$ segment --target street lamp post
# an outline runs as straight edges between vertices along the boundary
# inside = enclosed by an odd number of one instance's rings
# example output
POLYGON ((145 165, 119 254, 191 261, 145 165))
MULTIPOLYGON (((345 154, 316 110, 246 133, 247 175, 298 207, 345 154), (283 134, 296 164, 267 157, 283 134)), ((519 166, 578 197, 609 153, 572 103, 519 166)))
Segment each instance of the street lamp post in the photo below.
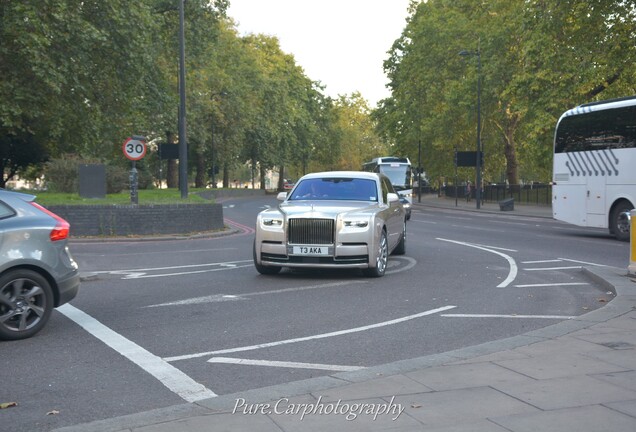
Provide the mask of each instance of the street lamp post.
POLYGON ((476 51, 470 51, 462 50, 458 55, 465 56, 476 56, 478 61, 477 92, 477 144, 476 167, 476 208, 480 210, 481 204, 481 195, 482 159, 481 130, 481 57, 479 45, 476 51))
MULTIPOLYGON (((212 164, 211 177, 212 187, 216 189, 216 172, 217 168, 216 161, 216 149, 214 141, 214 118, 212 118, 211 125, 211 136, 212 158, 212 164)), ((224 90, 217 93, 213 93, 211 96, 213 102, 216 97, 224 97, 228 95, 227 91, 224 90)))
POLYGON ((184 4, 185 0, 179 0, 179 57, 180 61, 179 76, 179 93, 180 99, 178 124, 179 146, 179 185, 182 199, 188 198, 188 159, 187 161, 188 153, 186 135, 186 110, 185 87, 185 46, 184 23, 184 4))

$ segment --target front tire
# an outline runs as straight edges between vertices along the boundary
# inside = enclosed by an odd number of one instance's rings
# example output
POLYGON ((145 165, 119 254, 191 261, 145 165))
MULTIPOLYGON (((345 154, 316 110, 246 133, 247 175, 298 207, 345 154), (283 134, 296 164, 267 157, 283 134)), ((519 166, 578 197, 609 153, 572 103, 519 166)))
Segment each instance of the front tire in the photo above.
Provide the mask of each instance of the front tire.
POLYGON ((625 200, 624 201, 620 201, 612 211, 610 217, 609 224, 610 232, 613 233, 616 238, 621 241, 628 241, 630 238, 630 232, 629 221, 625 218, 622 217, 622 213, 628 212, 634 208, 632 204, 625 200))
POLYGON ((380 240, 378 244, 378 249, 376 253, 376 263, 375 267, 369 268, 363 270, 364 275, 370 277, 382 277, 385 273, 388 261, 388 244, 386 232, 383 229, 380 240))
POLYGON ((50 317, 53 307, 53 293, 49 282, 40 274, 31 270, 19 269, 10 271, 0 278, 0 339, 9 340, 25 339, 33 336, 42 329, 50 317))
POLYGON ((256 269, 260 274, 265 275, 273 275, 277 274, 281 271, 281 267, 277 266, 264 266, 260 264, 257 263, 256 254, 256 243, 254 240, 253 249, 253 259, 254 265, 256 269))
POLYGON ((401 238, 400 241, 396 247, 393 252, 396 255, 404 255, 406 252, 406 220, 404 223, 403 229, 403 233, 401 238))

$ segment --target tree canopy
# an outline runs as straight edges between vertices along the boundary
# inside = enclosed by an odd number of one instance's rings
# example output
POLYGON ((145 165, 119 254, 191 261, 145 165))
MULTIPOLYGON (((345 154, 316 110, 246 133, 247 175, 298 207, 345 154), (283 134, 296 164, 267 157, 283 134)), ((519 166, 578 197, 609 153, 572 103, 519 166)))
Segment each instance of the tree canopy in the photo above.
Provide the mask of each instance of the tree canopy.
MULTIPOLYGON (((233 20, 227 16, 228 0, 188 0, 185 4, 187 118, 190 180, 204 188, 217 173, 226 188, 237 173, 261 179, 269 169, 293 178, 310 171, 329 169, 360 169, 362 161, 384 155, 407 156, 416 161, 420 144, 428 177, 447 176, 453 171, 453 150, 475 150, 478 100, 485 161, 485 179, 496 182, 547 181, 550 177, 553 128, 561 112, 584 102, 636 94, 635 0, 444 0, 412 1, 403 32, 388 51, 384 65, 392 94, 372 108, 359 92, 330 98, 316 77, 308 77, 293 55, 283 51, 276 37, 258 34, 240 35, 233 20)), ((41 171, 48 158, 75 157, 122 165, 121 143, 128 135, 145 135, 150 142, 175 142, 178 114, 178 0, 25 0, 0 2, 0 188, 11 178, 41 171)))
POLYGON ((394 44, 384 65, 390 80, 391 96, 383 101, 375 114, 381 134, 403 153, 415 155, 419 141, 423 145, 425 167, 433 177, 449 175, 453 172, 453 150, 476 150, 477 101, 479 100, 482 120, 481 136, 485 155, 485 177, 493 182, 550 181, 552 134, 559 116, 570 107, 591 101, 636 94, 636 74, 633 66, 636 53, 635 34, 636 2, 620 0, 490 0, 484 3, 465 0, 431 0, 411 3, 411 14, 402 35, 394 44))

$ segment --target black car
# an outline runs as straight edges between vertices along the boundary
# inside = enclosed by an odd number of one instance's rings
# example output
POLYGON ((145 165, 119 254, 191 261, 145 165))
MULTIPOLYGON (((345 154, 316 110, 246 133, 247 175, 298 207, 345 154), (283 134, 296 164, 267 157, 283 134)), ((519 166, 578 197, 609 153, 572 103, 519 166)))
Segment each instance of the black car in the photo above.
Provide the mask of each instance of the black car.
POLYGON ((401 196, 400 197, 399 199, 406 213, 406 219, 409 220, 410 220, 411 216, 411 209, 412 205, 411 204, 405 197, 401 196))

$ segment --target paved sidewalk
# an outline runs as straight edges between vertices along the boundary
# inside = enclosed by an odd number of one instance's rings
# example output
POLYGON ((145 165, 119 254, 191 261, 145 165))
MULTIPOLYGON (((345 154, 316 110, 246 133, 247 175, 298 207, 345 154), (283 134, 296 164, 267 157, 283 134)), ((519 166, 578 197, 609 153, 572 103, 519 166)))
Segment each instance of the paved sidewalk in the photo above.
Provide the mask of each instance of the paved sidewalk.
MULTIPOLYGON (((335 431, 341 432, 366 431, 489 432, 565 432, 636 432, 636 282, 628 277, 626 269, 596 267, 583 270, 588 277, 607 291, 615 291, 617 297, 604 307, 576 318, 518 336, 440 354, 370 368, 213 398, 143 413, 60 429, 56 432, 126 431, 143 432, 204 432, 233 431, 284 432, 335 431)), ((550 208, 533 209, 516 205, 512 214, 550 217, 550 208)), ((426 201, 415 204, 415 211, 422 211, 426 205, 448 207, 449 201, 427 196, 426 201)), ((486 204, 480 211, 499 211, 498 206, 486 204)), ((467 203, 461 208, 468 211, 467 203)))

